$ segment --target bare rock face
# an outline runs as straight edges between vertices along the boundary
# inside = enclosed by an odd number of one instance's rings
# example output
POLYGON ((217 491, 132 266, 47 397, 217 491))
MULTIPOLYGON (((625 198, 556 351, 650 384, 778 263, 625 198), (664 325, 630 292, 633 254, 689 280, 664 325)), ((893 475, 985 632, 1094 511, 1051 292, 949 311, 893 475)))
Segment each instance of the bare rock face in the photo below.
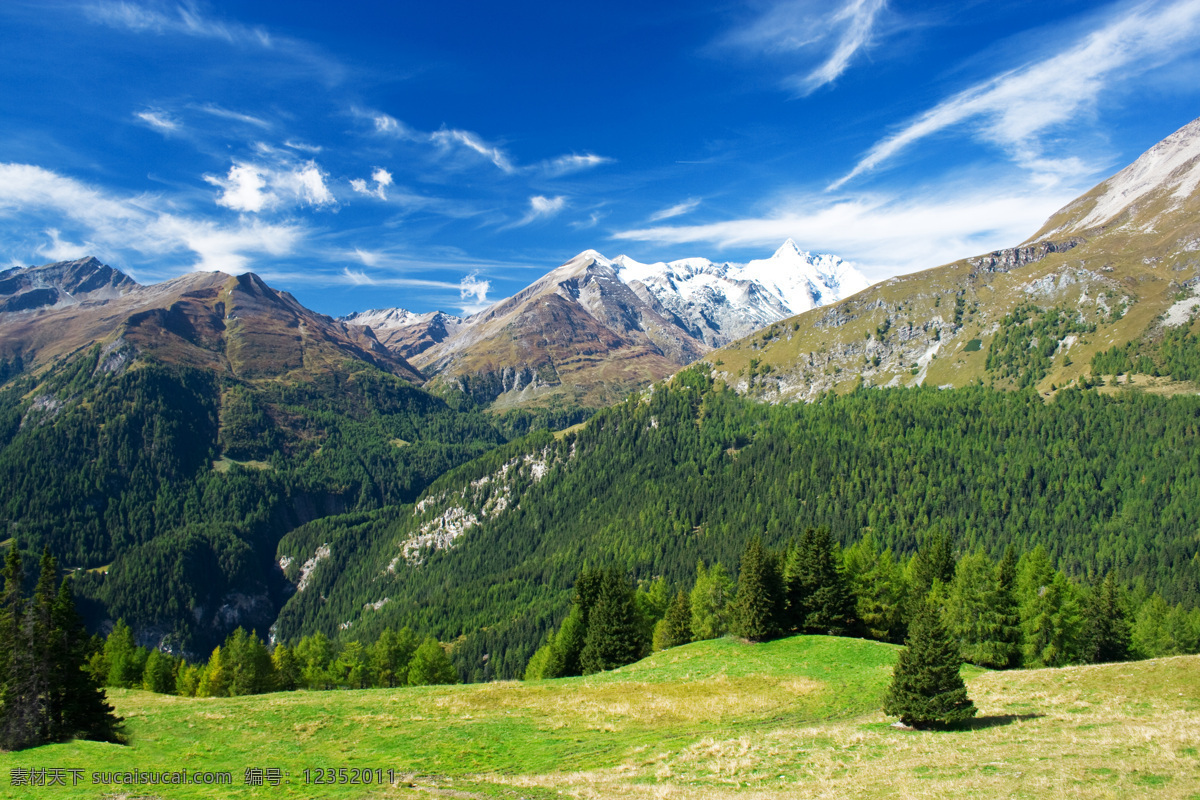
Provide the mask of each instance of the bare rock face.
POLYGON ((58 262, 41 266, 9 269, 0 273, 0 314, 32 310, 47 307, 76 305, 87 302, 96 302, 119 297, 139 287, 138 283, 118 270, 103 264, 93 257, 72 261, 58 262))
POLYGON ((120 341, 135 354, 151 355, 165 362, 209 369, 247 379, 272 378, 329 367, 346 360, 362 361, 416 383, 425 378, 407 361, 380 343, 367 328, 343 323, 305 308, 288 293, 275 290, 251 272, 236 277, 212 272, 191 273, 160 284, 141 286, 117 270, 91 258, 0 272, 0 359, 20 358, 26 366, 42 364, 92 345, 120 341))

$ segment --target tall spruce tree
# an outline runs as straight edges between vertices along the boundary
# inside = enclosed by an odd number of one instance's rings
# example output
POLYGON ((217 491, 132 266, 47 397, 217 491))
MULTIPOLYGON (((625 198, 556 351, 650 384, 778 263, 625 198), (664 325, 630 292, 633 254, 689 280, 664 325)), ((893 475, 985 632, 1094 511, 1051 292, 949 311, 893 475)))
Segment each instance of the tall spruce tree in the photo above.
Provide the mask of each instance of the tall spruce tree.
POLYGON ((924 602, 918 608, 910 625, 908 638, 898 657, 891 684, 884 700, 883 712, 891 716, 898 716, 904 724, 917 728, 958 723, 971 718, 976 714, 976 708, 968 696, 960 673, 962 662, 958 646, 943 623, 940 609, 934 603, 924 602))
POLYGON ((912 610, 915 614, 936 581, 944 585, 949 585, 953 579, 956 565, 952 543, 947 535, 939 527, 928 531, 912 561, 910 581, 912 610))
POLYGON ((872 534, 869 530, 860 541, 845 551, 844 562, 848 582, 855 600, 855 613, 865 634, 871 638, 901 644, 905 636, 904 616, 907 587, 902 570, 896 561, 890 548, 880 552, 872 534))
POLYGON ((845 577, 839 568, 841 559, 837 555, 831 535, 827 528, 807 528, 797 545, 789 549, 783 580, 786 596, 788 627, 801 632, 813 634, 844 635, 849 633, 856 623, 854 596, 845 577))
POLYGON ((661 632, 656 643, 656 649, 665 649, 685 644, 692 642, 691 617, 691 604, 687 593, 680 591, 669 605, 665 616, 660 623, 661 632))
POLYGON ((782 603, 782 583, 776 561, 763 545, 760 538, 755 536, 748 542, 740 562, 736 593, 731 616, 731 632, 751 642, 764 641, 778 635, 780 610, 782 603))
POLYGON ((633 588, 623 574, 614 567, 603 571, 597 600, 588 617, 585 644, 580 656, 581 673, 586 675, 619 667, 637 660, 645 649, 642 621, 635 602, 633 588))
POLYGON ((1084 634, 1084 659, 1090 663, 1108 663, 1128 660, 1131 643, 1131 629, 1124 610, 1119 587, 1113 574, 1109 572, 1100 586, 1093 591, 1088 601, 1084 634))
POLYGON ((76 738, 98 741, 119 742, 124 740, 123 719, 115 714, 98 679, 86 668, 93 646, 74 604, 71 577, 66 577, 60 585, 53 610, 54 644, 56 655, 52 680, 52 697, 56 698, 54 710, 58 736, 57 740, 76 738))

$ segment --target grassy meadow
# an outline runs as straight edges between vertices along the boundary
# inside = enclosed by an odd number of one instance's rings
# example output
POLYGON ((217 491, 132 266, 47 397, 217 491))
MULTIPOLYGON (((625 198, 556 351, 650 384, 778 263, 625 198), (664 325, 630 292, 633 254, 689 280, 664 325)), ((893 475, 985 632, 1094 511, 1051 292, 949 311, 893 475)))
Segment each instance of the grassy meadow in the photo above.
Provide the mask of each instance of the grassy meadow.
POLYGON ((726 639, 678 647, 608 674, 527 684, 511 683, 364 691, 302 692, 221 699, 186 699, 135 691, 111 690, 110 699, 128 722, 129 746, 79 741, 0 755, 0 795, 7 797, 213 798, 548 797, 617 798, 975 797, 1086 798, 1152 797, 1200 799, 1200 657, 1189 656, 1126 664, 1008 672, 963 669, 980 716, 969 728, 944 733, 898 730, 878 711, 898 647, 860 640, 802 636, 753 646, 726 639), (90 782, 94 770, 231 771, 232 786, 97 786, 90 782), (303 771, 338 767, 395 770, 395 785, 305 785, 303 771), (11 785, 13 768, 82 768, 79 786, 33 788, 11 785), (281 768, 290 780, 277 786, 245 786, 245 768, 281 768))

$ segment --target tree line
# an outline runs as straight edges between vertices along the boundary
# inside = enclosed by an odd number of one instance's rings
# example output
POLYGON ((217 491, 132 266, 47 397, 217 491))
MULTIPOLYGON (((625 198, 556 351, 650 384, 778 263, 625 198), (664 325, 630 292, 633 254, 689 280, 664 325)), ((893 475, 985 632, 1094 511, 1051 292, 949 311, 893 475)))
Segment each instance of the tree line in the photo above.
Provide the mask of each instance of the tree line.
POLYGON ((662 578, 638 588, 617 568, 583 570, 577 582, 569 613, 557 629, 549 633, 524 670, 525 680, 589 674, 633 662, 657 650, 729 634, 753 642, 802 633, 862 637, 897 643, 905 641, 915 620, 927 606, 937 610, 937 625, 944 626, 960 660, 993 669, 1110 662, 1200 652, 1200 610, 1168 605, 1160 595, 1131 593, 1109 574, 1097 584, 1081 585, 1056 568, 1041 545, 1019 555, 1011 545, 997 562, 980 548, 959 555, 946 535, 933 529, 912 557, 898 560, 889 548, 881 550, 869 534, 843 551, 826 530, 811 528, 779 552, 766 548, 758 536, 750 540, 740 558, 736 585, 720 562, 708 567, 701 561, 690 589, 671 594, 662 578))
POLYGON ((320 633, 303 637, 291 647, 281 643, 270 647, 255 633, 239 627, 214 649, 205 663, 194 663, 155 648, 136 645, 132 629, 120 619, 106 637, 95 636, 85 669, 97 682, 111 687, 130 688, 189 697, 226 697, 282 691, 383 688, 456 683, 460 681, 446 648, 430 635, 421 639, 409 629, 386 629, 371 643, 332 640, 320 633))

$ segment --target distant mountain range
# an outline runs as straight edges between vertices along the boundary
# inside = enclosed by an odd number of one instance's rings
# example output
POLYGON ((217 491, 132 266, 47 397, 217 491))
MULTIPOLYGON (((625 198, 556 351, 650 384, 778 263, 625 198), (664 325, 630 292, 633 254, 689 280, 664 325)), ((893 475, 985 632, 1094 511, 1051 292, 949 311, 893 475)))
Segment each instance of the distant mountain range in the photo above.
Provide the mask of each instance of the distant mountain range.
POLYGON ((584 251, 517 294, 465 319, 438 312, 419 315, 400 309, 373 310, 345 316, 341 321, 370 328, 377 339, 440 383, 462 389, 481 401, 507 405, 556 402, 596 406, 616 401, 632 390, 667 376, 709 351, 789 316, 845 297, 868 286, 866 278, 837 256, 807 254, 789 239, 771 257, 743 264, 717 263, 699 257, 644 265, 624 255, 611 260, 593 250, 584 251))
MULTIPOLYGON (((977 380, 1003 387, 1035 387, 1043 393, 1096 380, 1092 360, 1117 348, 1107 368, 1148 391, 1180 391, 1167 375, 1189 375, 1166 364, 1162 342, 1182 330, 1196 329, 1200 265, 1200 120, 1195 120, 1163 140, 1130 165, 1054 214, 1033 237, 1016 246, 882 282, 856 295, 769 326, 763 332, 706 355, 716 375, 738 389, 772 401, 810 399, 829 389, 847 390, 861 382, 869 386, 962 386, 977 380), (1123 365, 1135 359, 1141 366, 1131 378, 1123 365)), ((1183 357, 1172 344, 1175 363, 1183 357)))

